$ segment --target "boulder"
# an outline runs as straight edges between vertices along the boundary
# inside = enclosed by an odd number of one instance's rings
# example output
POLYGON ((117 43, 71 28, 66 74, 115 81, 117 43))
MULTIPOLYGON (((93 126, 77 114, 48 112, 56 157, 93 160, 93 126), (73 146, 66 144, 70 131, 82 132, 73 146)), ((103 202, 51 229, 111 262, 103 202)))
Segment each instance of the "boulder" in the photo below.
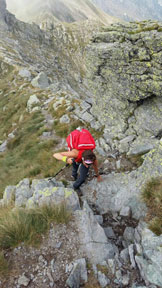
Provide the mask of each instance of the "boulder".
POLYGON ((39 109, 38 106, 40 106, 40 101, 37 96, 38 95, 32 94, 34 95, 31 95, 27 103, 27 109, 29 113, 34 112, 35 107, 37 109, 39 109))
POLYGON ((81 208, 80 207, 79 200, 77 194, 74 190, 69 188, 65 188, 63 185, 58 182, 56 182, 56 187, 54 182, 42 179, 38 180, 33 180, 33 182, 31 186, 32 196, 28 200, 26 204, 28 208, 36 206, 51 205, 49 204, 59 205, 63 203, 65 204, 68 209, 74 211, 81 208))
POLYGON ((27 287, 30 281, 31 280, 24 275, 23 275, 19 277, 18 281, 18 285, 22 285, 26 287, 27 287))
POLYGON ((60 119, 60 123, 67 123, 67 125, 70 121, 70 119, 68 115, 63 115, 60 119))
POLYGON ((43 72, 42 72, 38 74, 38 76, 33 79, 31 83, 33 87, 38 87, 36 88, 44 89, 48 87, 49 87, 49 81, 46 74, 43 72))
POLYGON ((31 77, 31 72, 28 70, 24 68, 24 69, 19 70, 19 75, 23 78, 27 78, 29 81, 31 77))
POLYGON ((5 140, 0 146, 0 153, 2 153, 6 151, 7 147, 8 140, 5 140))
POLYGON ((30 186, 30 180, 27 178, 23 180, 19 182, 20 183, 16 186, 15 195, 15 206, 20 207, 26 205, 26 204, 28 200, 32 195, 33 194, 31 189, 30 186))

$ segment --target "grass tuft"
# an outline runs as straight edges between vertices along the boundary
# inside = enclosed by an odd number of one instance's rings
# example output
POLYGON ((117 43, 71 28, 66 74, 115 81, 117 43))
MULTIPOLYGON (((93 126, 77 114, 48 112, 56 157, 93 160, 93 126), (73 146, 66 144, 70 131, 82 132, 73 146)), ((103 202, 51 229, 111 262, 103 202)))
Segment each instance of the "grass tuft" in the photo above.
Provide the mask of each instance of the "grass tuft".
POLYGON ((146 204, 149 210, 148 214, 149 228, 157 235, 161 235, 162 233, 162 177, 157 177, 159 178, 153 178, 148 182, 146 184, 143 188, 142 193, 142 198, 143 200, 146 204))
POLYGON ((4 256, 3 252, 0 252, 0 276, 6 276, 6 275, 8 272, 8 265, 7 261, 4 257, 4 256))
POLYGON ((29 244, 36 245, 40 243, 42 234, 47 232, 52 222, 58 224, 62 223, 66 223, 70 220, 71 214, 66 208, 64 204, 60 206, 45 206, 32 209, 16 208, 12 210, 8 208, 3 208, 0 212, 0 249, 5 249, 15 247, 22 242, 29 244))

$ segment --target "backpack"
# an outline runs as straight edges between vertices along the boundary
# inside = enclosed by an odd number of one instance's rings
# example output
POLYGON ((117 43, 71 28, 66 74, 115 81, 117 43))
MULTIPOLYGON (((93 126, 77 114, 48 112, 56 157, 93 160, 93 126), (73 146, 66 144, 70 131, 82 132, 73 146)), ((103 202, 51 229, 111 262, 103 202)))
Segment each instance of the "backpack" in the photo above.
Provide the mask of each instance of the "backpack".
POLYGON ((82 130, 80 131, 76 129, 70 133, 66 139, 66 140, 69 150, 75 149, 80 150, 91 150, 95 149, 96 145, 95 146, 95 141, 91 134, 88 130, 84 129, 80 129, 82 130))

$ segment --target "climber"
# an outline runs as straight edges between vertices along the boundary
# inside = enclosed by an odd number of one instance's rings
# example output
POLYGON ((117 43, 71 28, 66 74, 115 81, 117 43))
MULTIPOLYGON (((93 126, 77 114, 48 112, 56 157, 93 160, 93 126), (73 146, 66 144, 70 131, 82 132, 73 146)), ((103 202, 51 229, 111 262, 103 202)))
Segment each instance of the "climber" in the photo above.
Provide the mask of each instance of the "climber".
POLYGON ((96 174, 97 180, 99 182, 103 180, 99 174, 98 167, 98 163, 96 157, 96 156, 93 151, 95 147, 95 143, 93 138, 89 131, 85 129, 80 130, 82 131, 74 130, 74 131, 70 133, 66 140, 70 151, 66 152, 67 151, 63 152, 55 153, 52 156, 58 160, 61 160, 71 165, 72 165, 72 177, 75 181, 73 185, 74 190, 78 190, 78 193, 80 190, 79 186, 80 187, 82 183, 84 183, 87 177, 90 165, 92 165, 96 174), (78 169, 80 165, 79 173, 80 172, 78 177, 78 169))

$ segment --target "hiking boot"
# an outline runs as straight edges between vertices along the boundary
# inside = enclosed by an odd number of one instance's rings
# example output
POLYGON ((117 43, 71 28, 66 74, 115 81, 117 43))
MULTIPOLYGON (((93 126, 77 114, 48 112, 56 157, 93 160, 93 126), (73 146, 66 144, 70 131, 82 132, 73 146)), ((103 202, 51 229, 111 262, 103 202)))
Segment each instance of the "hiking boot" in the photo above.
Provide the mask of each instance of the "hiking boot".
POLYGON ((73 176, 72 174, 71 179, 72 181, 76 181, 77 180, 77 176, 73 176))
POLYGON ((74 191, 77 192, 77 193, 79 197, 83 196, 82 190, 79 188, 74 188, 74 191))

